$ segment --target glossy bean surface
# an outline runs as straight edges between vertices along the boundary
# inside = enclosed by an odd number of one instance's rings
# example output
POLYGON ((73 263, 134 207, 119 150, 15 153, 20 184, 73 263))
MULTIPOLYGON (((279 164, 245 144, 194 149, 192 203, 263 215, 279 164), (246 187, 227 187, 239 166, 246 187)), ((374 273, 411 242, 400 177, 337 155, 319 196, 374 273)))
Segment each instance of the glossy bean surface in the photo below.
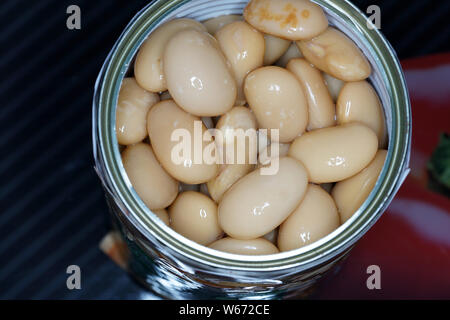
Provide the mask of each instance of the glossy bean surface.
POLYGON ((377 152, 378 144, 378 140, 376 135, 370 128, 358 123, 352 123, 343 125, 311 131, 304 134, 296 139, 292 144, 289 151, 289 156, 297 159, 303 163, 308 172, 310 181, 314 183, 324 183, 341 181, 350 177, 356 174, 366 167, 372 160, 377 152))
POLYGON ((126 147, 122 154, 122 163, 129 179, 133 187, 142 200, 149 209, 163 209, 169 206, 177 196, 178 190, 178 182, 169 175, 158 162, 150 145, 143 143, 140 143, 126 147))
POLYGON ((244 10, 244 18, 252 25, 263 32, 286 39, 291 40, 309 39, 322 33, 328 27, 328 21, 321 7, 307 0, 251 0, 244 10))
POLYGON ((119 145, 130 145, 140 142, 145 139, 147 135, 146 116, 150 108, 160 100, 157 94, 146 91, 138 85, 134 78, 124 78, 120 89, 116 113, 116 133, 119 145))
POLYGON ((140 86, 145 89, 152 92, 162 92, 167 90, 167 86, 165 76, 163 70, 163 55, 165 47, 171 37, 182 30, 191 28, 200 31, 206 31, 206 28, 200 23, 194 20, 185 18, 172 20, 162 25, 152 32, 148 38, 139 49, 134 66, 134 71, 136 79, 140 86))
POLYGON ((203 194, 198 192, 188 191, 180 194, 169 209, 169 214, 172 228, 179 233, 189 239, 206 246, 221 238, 223 233, 218 223, 217 216, 217 205, 209 198, 203 194))

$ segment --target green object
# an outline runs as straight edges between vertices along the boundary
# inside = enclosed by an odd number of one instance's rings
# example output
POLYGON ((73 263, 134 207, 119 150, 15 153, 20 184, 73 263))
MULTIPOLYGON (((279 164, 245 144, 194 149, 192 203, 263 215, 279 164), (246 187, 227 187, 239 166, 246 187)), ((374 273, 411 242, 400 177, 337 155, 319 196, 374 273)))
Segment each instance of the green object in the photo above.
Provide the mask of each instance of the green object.
POLYGON ((450 189, 450 135, 443 133, 440 138, 439 143, 437 147, 434 151, 428 163, 427 167, 433 179, 435 179, 438 183, 447 188, 450 189))

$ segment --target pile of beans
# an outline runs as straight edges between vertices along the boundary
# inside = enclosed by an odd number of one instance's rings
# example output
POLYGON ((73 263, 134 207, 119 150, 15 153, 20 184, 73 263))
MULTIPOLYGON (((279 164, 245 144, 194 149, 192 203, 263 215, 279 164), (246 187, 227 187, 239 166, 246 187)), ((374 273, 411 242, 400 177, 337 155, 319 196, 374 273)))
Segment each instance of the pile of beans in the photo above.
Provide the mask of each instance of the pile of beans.
MULTIPOLYGON (((358 47, 343 33, 330 26, 321 7, 307 0, 251 0, 241 15, 222 16, 201 23, 190 19, 178 19, 167 22, 152 32, 137 53, 133 76, 124 79, 119 93, 116 117, 116 133, 122 152, 122 162, 131 183, 142 200, 166 225, 187 238, 214 249, 238 254, 261 255, 296 249, 312 243, 330 233, 351 217, 366 199, 373 188, 386 158, 387 137, 383 109, 377 94, 367 79, 371 73, 371 66, 358 47), (202 121, 201 133, 214 141, 208 130, 255 129, 258 134, 257 164, 246 158, 244 163, 197 163, 191 160, 178 165, 171 158, 176 143, 172 138, 173 130, 181 128, 193 133, 197 121, 202 121), (272 157, 263 152, 271 145, 279 149, 279 168, 275 175, 260 174, 272 157), (278 136, 260 134, 263 129, 277 129, 278 136)), ((231 143, 225 133, 223 144, 231 143)))

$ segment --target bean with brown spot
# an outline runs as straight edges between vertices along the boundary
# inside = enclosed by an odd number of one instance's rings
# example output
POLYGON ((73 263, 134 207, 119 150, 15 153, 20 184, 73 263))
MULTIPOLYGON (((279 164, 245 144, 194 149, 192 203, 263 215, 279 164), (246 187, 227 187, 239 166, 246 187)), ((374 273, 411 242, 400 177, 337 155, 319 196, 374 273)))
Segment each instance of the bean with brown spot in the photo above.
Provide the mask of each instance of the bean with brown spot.
POLYGON ((162 92, 167 90, 167 86, 165 76, 163 70, 163 53, 169 39, 182 30, 191 28, 192 29, 200 31, 206 31, 206 28, 200 23, 191 19, 176 19, 163 24, 150 34, 150 35, 140 48, 136 58, 134 69, 136 79, 140 86, 151 92, 162 92))

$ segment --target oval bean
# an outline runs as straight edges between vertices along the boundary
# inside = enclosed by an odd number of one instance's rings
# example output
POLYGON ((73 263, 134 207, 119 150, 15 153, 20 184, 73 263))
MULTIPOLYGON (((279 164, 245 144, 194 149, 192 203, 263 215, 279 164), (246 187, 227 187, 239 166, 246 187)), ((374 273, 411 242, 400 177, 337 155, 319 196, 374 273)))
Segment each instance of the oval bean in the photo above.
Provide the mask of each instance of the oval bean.
POLYGON ((245 80, 244 90, 248 102, 255 115, 260 128, 269 129, 279 129, 279 141, 283 143, 290 142, 301 133, 305 131, 308 120, 308 107, 306 98, 300 83, 292 73, 282 68, 273 66, 260 68, 250 73, 245 80))
POLYGON ((278 172, 273 175, 260 175, 260 169, 254 171, 242 178, 227 191, 219 204, 219 222, 224 231, 230 236, 236 239, 253 239, 263 236, 280 225, 297 206, 301 200, 307 187, 307 175, 306 171, 301 163, 291 158, 286 157, 280 159, 278 172))
POLYGON ((209 247, 216 250, 230 253, 234 254, 247 255, 268 255, 277 253, 280 251, 272 243, 267 240, 263 238, 254 239, 248 240, 239 240, 228 237, 219 240, 211 244, 209 247))
POLYGON ((164 72, 169 92, 178 105, 186 111, 197 116, 215 116, 223 114, 232 108, 235 104, 237 93, 236 83, 229 63, 221 52, 216 39, 207 33, 191 29, 180 31, 169 40, 166 46, 163 57, 164 61, 164 72))
POLYGON ((124 168, 133 187, 147 207, 152 210, 163 209, 170 205, 174 200, 178 193, 178 182, 171 177, 161 166, 155 156, 152 149, 148 144, 139 143, 127 147, 122 154, 122 161, 124 168))
POLYGON ((287 251, 296 249, 312 243, 324 237, 340 226, 339 217, 337 209, 332 197, 320 187, 316 185, 310 184, 303 199, 300 204, 283 224, 280 226, 278 238, 278 246, 281 251, 287 251))
POLYGON ((222 237, 223 232, 218 223, 217 214, 217 205, 208 197, 201 193, 192 191, 188 191, 180 194, 169 209, 170 220, 172 229, 189 239, 203 245, 208 245, 222 237))
POLYGON ((307 131, 333 126, 335 125, 335 106, 326 86, 320 71, 303 59, 291 59, 286 68, 294 74, 302 85, 308 101, 309 121, 307 127, 307 131))
POLYGON ((385 146, 387 136, 385 128, 385 120, 382 106, 377 94, 371 85, 366 81, 359 81, 357 82, 351 82, 344 85, 338 98, 336 109, 337 120, 338 124, 342 124, 352 122, 360 122, 372 129, 377 135, 379 143, 379 147, 382 148, 385 146))
POLYGON ((367 198, 374 187, 377 180, 383 167, 387 154, 387 150, 379 150, 373 160, 366 168, 356 175, 347 179, 337 183, 332 190, 332 195, 338 208, 342 223, 348 220, 357 210, 367 198))
POLYGON ((263 35, 244 21, 239 21, 228 24, 218 31, 215 36, 218 41, 220 47, 225 56, 231 64, 238 90, 236 105, 244 105, 246 101, 243 90, 243 82, 248 73, 263 65, 263 61, 265 49, 265 43, 263 35))
POLYGON ((195 121, 197 121, 197 125, 201 127, 202 136, 206 134, 212 142, 212 138, 203 123, 199 118, 187 113, 177 106, 173 100, 167 100, 159 103, 152 108, 149 113, 147 123, 150 140, 156 155, 161 164, 170 175, 176 179, 187 184, 198 184, 209 181, 218 174, 218 166, 215 162, 208 164, 206 160, 203 156, 206 148, 212 144, 215 150, 214 142, 203 143, 202 154, 198 155, 200 162, 195 163, 195 144, 194 140, 195 136, 195 121), (185 160, 182 162, 174 161, 173 152, 177 155, 176 146, 183 142, 183 136, 178 140, 172 136, 177 128, 190 135, 189 143, 191 148, 190 155, 184 155, 185 160))

